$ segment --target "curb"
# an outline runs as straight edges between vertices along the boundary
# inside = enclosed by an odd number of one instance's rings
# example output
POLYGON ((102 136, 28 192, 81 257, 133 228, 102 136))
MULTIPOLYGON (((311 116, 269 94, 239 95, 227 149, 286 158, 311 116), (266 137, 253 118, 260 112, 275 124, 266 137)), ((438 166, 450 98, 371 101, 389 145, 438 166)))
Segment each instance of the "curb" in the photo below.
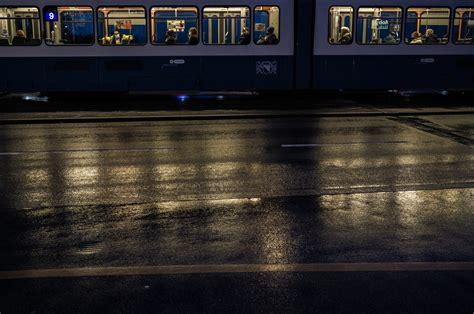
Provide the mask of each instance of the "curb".
POLYGON ((474 114, 474 110, 461 110, 459 111, 453 111, 401 112, 389 112, 377 111, 326 113, 299 113, 293 114, 289 113, 275 114, 233 114, 199 115, 188 115, 134 116, 110 117, 96 117, 52 118, 8 119, 0 119, 0 125, 42 124, 78 123, 124 122, 136 122, 159 121, 171 121, 216 120, 263 119, 294 118, 326 118, 349 117, 356 117, 407 116, 434 115, 451 115, 474 114))

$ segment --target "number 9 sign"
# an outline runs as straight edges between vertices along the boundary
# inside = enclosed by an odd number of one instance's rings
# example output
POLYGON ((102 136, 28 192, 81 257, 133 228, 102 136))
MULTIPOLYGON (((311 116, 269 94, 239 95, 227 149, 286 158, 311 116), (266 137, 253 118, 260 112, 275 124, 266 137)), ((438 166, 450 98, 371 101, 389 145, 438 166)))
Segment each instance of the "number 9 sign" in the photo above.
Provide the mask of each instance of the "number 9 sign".
POLYGON ((46 14, 46 20, 49 21, 57 21, 57 12, 55 11, 49 11, 45 12, 46 14))

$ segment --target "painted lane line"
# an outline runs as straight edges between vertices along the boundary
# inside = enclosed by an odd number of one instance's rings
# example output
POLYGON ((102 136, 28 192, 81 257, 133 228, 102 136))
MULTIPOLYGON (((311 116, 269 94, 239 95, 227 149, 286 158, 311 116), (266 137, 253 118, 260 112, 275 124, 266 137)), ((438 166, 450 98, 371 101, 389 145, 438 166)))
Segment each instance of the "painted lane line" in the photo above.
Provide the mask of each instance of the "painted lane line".
POLYGON ((0 155, 5 156, 20 155, 23 153, 19 152, 0 152, 0 155))
POLYGON ((57 154, 78 153, 101 152, 146 152, 161 151, 165 151, 176 150, 173 148, 138 148, 136 149, 95 149, 73 150, 65 150, 43 151, 28 151, 6 152, 0 152, 0 156, 18 155, 39 154, 57 154))
POLYGON ((409 272, 432 271, 474 271, 474 262, 402 262, 398 263, 322 263, 300 264, 238 264, 216 265, 173 265, 151 266, 111 267, 72 268, 56 269, 23 270, 11 271, 0 271, 0 280, 46 278, 85 277, 122 276, 159 275, 194 274, 242 273, 264 273, 285 272, 289 273, 296 272, 312 273, 313 272, 409 272))
POLYGON ((410 142, 404 141, 388 141, 384 142, 352 142, 330 143, 321 143, 299 144, 282 144, 281 147, 284 148, 295 148, 314 147, 326 147, 330 146, 351 145, 355 145, 372 144, 376 145, 387 144, 410 144, 410 142))

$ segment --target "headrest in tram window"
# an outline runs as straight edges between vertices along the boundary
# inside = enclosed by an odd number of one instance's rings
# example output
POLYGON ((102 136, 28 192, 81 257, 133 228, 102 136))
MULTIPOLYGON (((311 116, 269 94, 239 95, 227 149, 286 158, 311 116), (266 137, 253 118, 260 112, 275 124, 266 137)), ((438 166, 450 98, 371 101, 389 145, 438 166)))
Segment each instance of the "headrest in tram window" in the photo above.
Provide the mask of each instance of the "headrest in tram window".
POLYGON ((9 46, 10 44, 9 45, 9 40, 7 39, 0 39, 0 46, 9 46))
POLYGON ((122 40, 122 42, 126 44, 130 44, 133 40, 134 39, 133 35, 123 35, 122 40))
POLYGON ((101 37, 102 45, 107 45, 111 44, 112 40, 112 37, 111 36, 109 37, 106 36, 102 38, 101 37))

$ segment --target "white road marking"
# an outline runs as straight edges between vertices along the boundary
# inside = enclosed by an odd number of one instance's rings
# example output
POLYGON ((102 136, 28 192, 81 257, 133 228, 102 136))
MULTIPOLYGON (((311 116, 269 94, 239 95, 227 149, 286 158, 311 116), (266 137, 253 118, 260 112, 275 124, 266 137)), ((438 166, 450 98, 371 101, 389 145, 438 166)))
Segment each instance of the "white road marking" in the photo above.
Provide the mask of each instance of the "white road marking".
POLYGON ((135 149, 98 149, 68 150, 64 150, 42 151, 28 151, 6 152, 0 152, 0 156, 20 155, 37 154, 58 154, 77 153, 100 152, 146 152, 161 151, 165 151, 174 150, 174 148, 137 148, 135 149))
POLYGON ((474 262, 397 262, 395 263, 322 263, 300 264, 238 264, 216 265, 172 265, 150 266, 112 267, 97 267, 75 268, 53 269, 21 270, 11 271, 0 271, 0 280, 47 278, 86 277, 121 276, 162 275, 191 274, 243 273, 303 272, 305 273, 318 272, 410 272, 433 271, 474 271, 474 262))
POLYGON ((387 141, 383 142, 352 142, 330 143, 321 143, 299 144, 282 144, 281 147, 286 148, 295 148, 314 147, 323 147, 332 146, 349 145, 353 145, 372 144, 376 145, 385 144, 408 144, 411 142, 403 141, 387 141))
POLYGON ((22 153, 18 152, 0 152, 0 155, 8 156, 13 155, 19 155, 22 153))

